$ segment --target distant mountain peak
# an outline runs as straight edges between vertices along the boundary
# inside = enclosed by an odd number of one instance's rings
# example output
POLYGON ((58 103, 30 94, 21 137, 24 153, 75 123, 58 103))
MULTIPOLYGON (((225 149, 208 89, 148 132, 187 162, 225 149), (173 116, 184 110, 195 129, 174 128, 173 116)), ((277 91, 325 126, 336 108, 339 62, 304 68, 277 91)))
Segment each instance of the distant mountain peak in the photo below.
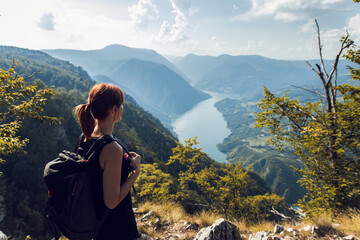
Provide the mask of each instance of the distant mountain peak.
POLYGON ((142 51, 149 52, 157 54, 157 52, 151 49, 142 48, 138 48, 130 47, 119 44, 111 44, 107 46, 100 50, 109 51, 122 51, 126 50, 131 51, 142 51))

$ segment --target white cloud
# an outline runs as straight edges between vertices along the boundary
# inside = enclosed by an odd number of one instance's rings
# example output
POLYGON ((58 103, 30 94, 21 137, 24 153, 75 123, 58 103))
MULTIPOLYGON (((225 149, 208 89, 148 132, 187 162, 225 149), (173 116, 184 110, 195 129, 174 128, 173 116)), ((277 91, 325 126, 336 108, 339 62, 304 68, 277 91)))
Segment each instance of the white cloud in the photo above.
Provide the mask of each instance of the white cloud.
POLYGON ((39 22, 38 21, 37 26, 43 29, 51 31, 55 30, 54 28, 55 24, 54 20, 54 16, 51 12, 49 13, 44 13, 41 18, 39 22))
POLYGON ((188 16, 190 15, 190 11, 192 4, 191 5, 191 0, 170 0, 175 12, 181 13, 183 15, 188 16))
POLYGON ((160 42, 183 43, 189 39, 186 33, 187 28, 188 30, 189 23, 188 19, 190 15, 191 11, 191 0, 170 0, 173 9, 172 13, 176 15, 175 16, 171 24, 168 20, 163 21, 158 36, 155 37, 154 40, 160 42))
POLYGON ((139 30, 143 31, 147 30, 150 21, 158 18, 159 17, 159 13, 155 4, 150 0, 139 0, 139 2, 135 5, 128 7, 128 11, 129 15, 132 20, 131 23, 137 31, 139 30))
POLYGON ((290 22, 295 21, 297 20, 306 18, 307 17, 302 14, 298 14, 290 12, 279 12, 281 13, 277 13, 274 18, 277 20, 282 20, 284 22, 290 22))
POLYGON ((301 25, 298 27, 299 29, 297 32, 297 34, 299 34, 311 32, 315 32, 315 23, 314 19, 309 19, 305 24, 301 25))
POLYGON ((359 13, 349 19, 348 26, 347 28, 349 32, 350 36, 351 39, 355 41, 359 46, 360 42, 360 15, 359 13))
POLYGON ((286 22, 301 20, 313 17, 312 15, 316 12, 320 10, 328 10, 333 8, 336 9, 335 4, 344 1, 344 0, 286 0, 251 0, 252 5, 251 9, 247 12, 241 15, 236 16, 234 19, 243 21, 248 20, 252 20, 255 18, 265 16, 273 16, 275 20, 280 20, 286 22))

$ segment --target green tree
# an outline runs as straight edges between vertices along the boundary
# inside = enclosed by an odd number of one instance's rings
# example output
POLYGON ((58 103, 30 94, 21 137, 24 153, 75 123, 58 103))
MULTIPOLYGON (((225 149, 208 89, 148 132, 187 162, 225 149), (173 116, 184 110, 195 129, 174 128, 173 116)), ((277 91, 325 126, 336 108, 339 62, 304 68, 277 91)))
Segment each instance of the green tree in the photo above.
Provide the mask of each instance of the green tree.
POLYGON ((182 191, 179 191, 177 194, 180 199, 186 199, 190 198, 190 194, 189 190, 191 191, 196 189, 195 178, 196 173, 201 170, 201 163, 207 154, 201 151, 201 148, 194 147, 199 143, 196 139, 198 138, 196 137, 192 139, 185 140, 185 146, 178 142, 176 147, 172 149, 174 154, 172 155, 167 163, 168 166, 177 162, 182 166, 178 174, 178 178, 179 186, 182 191))
POLYGON ((254 180, 250 178, 248 170, 243 168, 238 162, 234 164, 210 164, 204 165, 203 162, 207 155, 201 151, 201 148, 195 148, 198 143, 196 138, 185 140, 185 146, 178 143, 177 147, 173 148, 173 157, 172 155, 167 163, 173 165, 177 161, 180 165, 180 170, 178 176, 179 190, 176 196, 176 200, 180 201, 183 205, 190 201, 192 205, 200 205, 214 211, 224 214, 226 218, 230 218, 236 220, 245 219, 250 222, 267 218, 273 206, 280 211, 286 210, 286 205, 281 197, 274 194, 270 194, 250 196, 249 191, 251 187, 250 184, 256 184, 254 180))
MULTIPOLYGON (((21 153, 28 140, 29 139, 22 139, 18 134, 23 118, 31 118, 43 121, 48 121, 51 123, 59 122, 59 119, 42 115, 43 107, 42 107, 46 102, 49 96, 54 94, 52 88, 45 88, 39 89, 35 84, 28 84, 24 81, 36 75, 35 73, 25 79, 16 74, 15 69, 17 63, 15 60, 9 71, 0 70, 0 155, 8 155, 14 153, 21 153)), ((4 161, 1 157, 0 161, 4 161)))
POLYGON ((196 174, 196 182, 200 187, 203 192, 207 195, 212 209, 219 211, 227 217, 230 216, 236 216, 237 220, 242 214, 242 206, 239 205, 243 204, 241 200, 247 195, 245 195, 249 180, 249 177, 246 170, 239 164, 226 164, 222 169, 216 169, 212 167, 206 168, 196 174))
POLYGON ((173 195, 171 193, 171 188, 173 184, 173 181, 170 174, 165 173, 158 168, 158 163, 152 164, 141 164, 141 173, 137 180, 135 184, 136 194, 134 195, 137 202, 142 202, 147 201, 159 203, 169 200, 173 199, 173 195))
POLYGON ((235 164, 226 164, 222 169, 217 169, 210 167, 203 170, 196 174, 196 182, 207 196, 208 201, 211 205, 211 209, 225 215, 226 218, 231 218, 238 221, 244 219, 249 222, 252 222, 269 218, 272 208, 275 208, 283 212, 287 212, 287 208, 283 199, 275 194, 269 194, 249 196, 247 192, 250 183, 252 183, 248 173, 248 169, 244 169, 239 163, 235 164))
MULTIPOLYGON (((302 104, 297 100, 292 100, 287 97, 287 92, 281 96, 276 96, 265 87, 264 92, 264 97, 259 104, 261 111, 257 113, 257 127, 267 127, 272 136, 268 142, 279 150, 289 146, 300 159, 304 165, 304 169, 296 169, 302 176, 299 183, 307 189, 307 194, 299 203, 303 210, 309 214, 320 212, 345 209, 349 207, 360 207, 360 180, 359 176, 360 168, 359 154, 360 146, 360 125, 358 120, 360 116, 360 85, 352 84, 337 85, 337 70, 338 62, 345 49, 350 49, 355 46, 347 34, 341 41, 340 49, 335 58, 331 71, 328 73, 324 65, 322 54, 322 45, 320 39, 320 32, 318 24, 315 19, 318 32, 318 42, 320 62, 315 68, 308 63, 309 67, 315 72, 321 81, 323 92, 306 90, 318 96, 319 100, 315 102, 306 102, 302 104)), ((350 50, 346 57, 359 65, 359 51, 350 50)), ((358 70, 350 67, 350 73, 354 80, 359 80, 358 70)))

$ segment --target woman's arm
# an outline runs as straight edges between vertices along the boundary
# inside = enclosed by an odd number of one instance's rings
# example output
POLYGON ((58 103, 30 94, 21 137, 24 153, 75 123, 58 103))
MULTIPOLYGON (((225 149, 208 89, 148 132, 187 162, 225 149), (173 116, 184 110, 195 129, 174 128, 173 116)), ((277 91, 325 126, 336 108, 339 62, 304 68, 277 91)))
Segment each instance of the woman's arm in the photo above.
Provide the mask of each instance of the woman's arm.
POLYGON ((106 145, 103 149, 100 155, 100 167, 104 170, 103 174, 103 178, 104 200, 106 206, 110 209, 115 208, 125 197, 129 192, 131 188, 134 184, 136 180, 140 173, 140 157, 138 154, 131 152, 132 157, 128 157, 128 159, 122 159, 123 151, 120 145, 118 145, 115 141, 106 145), (130 177, 120 186, 121 178, 121 173, 122 161, 126 161, 129 160, 131 165, 134 170, 130 177))

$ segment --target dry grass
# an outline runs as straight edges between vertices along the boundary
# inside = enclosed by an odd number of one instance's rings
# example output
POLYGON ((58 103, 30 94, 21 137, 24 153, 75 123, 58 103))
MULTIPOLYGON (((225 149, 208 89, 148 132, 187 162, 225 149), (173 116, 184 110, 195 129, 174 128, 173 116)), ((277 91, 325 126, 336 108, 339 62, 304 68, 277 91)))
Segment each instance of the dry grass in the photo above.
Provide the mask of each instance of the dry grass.
POLYGON ((147 203, 141 204, 139 207, 139 212, 149 212, 150 210, 154 211, 156 215, 163 219, 167 219, 170 223, 176 222, 181 220, 186 221, 189 219, 189 216, 181 206, 175 203, 171 202, 165 202, 161 204, 156 204, 148 202, 147 203))
POLYGON ((319 234, 323 236, 332 235, 333 235, 337 234, 337 230, 334 228, 333 223, 334 221, 332 216, 328 213, 322 213, 315 217, 314 217, 311 219, 310 220, 311 225, 316 226, 318 229, 319 234))
POLYGON ((346 213, 342 214, 335 218, 335 223, 338 224, 339 224, 338 230, 344 234, 345 235, 355 235, 358 237, 360 237, 360 212, 358 211, 353 211, 346 213))
POLYGON ((246 229, 253 232, 266 231, 273 231, 275 226, 273 222, 266 221, 262 221, 254 224, 244 225, 245 228, 248 228, 246 229))
POLYGON ((211 226, 217 219, 223 218, 224 217, 220 215, 210 211, 203 211, 199 213, 192 216, 188 220, 189 222, 196 223, 200 226, 200 228, 211 226))
MULTIPOLYGON (((161 204, 146 203, 139 205, 139 212, 145 213, 153 210, 156 216, 159 216, 162 221, 166 226, 167 223, 171 224, 172 232, 174 234, 182 234, 180 239, 191 239, 196 235, 197 231, 184 231, 183 227, 185 222, 199 225, 199 229, 210 226, 218 219, 226 217, 211 211, 205 211, 192 215, 187 214, 183 208, 179 205, 171 202, 166 202, 161 204)), ((335 217, 329 214, 322 214, 312 218, 298 222, 288 222, 278 223, 287 228, 297 229, 298 231, 307 225, 315 226, 318 228, 319 236, 342 236, 353 235, 359 238, 360 236, 360 211, 353 211, 338 215, 335 217)), ((243 221, 233 222, 244 236, 261 231, 269 231, 273 232, 276 223, 267 221, 263 221, 252 224, 248 224, 244 219, 243 221)), ((161 234, 165 234, 165 230, 162 232, 148 227, 140 226, 139 227, 140 232, 144 232, 150 236, 162 238, 161 234)), ((312 233, 300 230, 299 235, 299 239, 308 239, 312 233)))

